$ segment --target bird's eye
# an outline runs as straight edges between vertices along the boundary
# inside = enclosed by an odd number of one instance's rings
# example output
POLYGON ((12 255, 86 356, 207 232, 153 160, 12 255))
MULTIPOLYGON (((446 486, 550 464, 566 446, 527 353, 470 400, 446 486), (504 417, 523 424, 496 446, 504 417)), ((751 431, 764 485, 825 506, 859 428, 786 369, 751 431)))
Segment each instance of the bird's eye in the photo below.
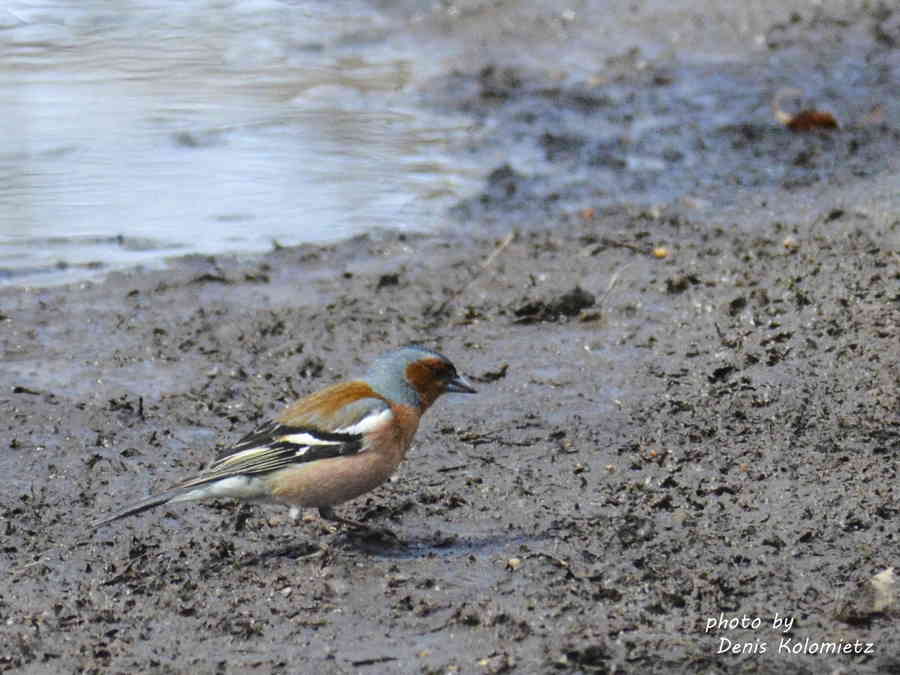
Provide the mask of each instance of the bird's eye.
POLYGON ((457 375, 455 368, 451 365, 444 363, 435 363, 432 367, 435 377, 441 380, 446 381, 454 379, 457 375))

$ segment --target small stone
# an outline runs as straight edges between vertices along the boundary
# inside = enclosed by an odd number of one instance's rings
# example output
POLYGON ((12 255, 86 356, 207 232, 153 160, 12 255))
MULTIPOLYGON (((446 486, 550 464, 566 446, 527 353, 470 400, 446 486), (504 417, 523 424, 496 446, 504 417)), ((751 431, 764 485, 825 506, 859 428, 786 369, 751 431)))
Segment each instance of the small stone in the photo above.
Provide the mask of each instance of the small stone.
POLYGON ((796 238, 792 236, 787 236, 783 241, 783 246, 788 252, 793 253, 800 249, 800 244, 796 238))

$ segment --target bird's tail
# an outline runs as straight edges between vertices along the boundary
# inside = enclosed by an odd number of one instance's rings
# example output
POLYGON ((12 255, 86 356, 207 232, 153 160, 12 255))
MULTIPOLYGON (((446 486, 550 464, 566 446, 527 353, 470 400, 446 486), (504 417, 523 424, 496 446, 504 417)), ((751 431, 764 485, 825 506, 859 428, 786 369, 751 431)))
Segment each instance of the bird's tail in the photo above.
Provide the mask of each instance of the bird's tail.
POLYGON ((96 529, 125 517, 137 514, 171 502, 196 501, 222 497, 254 501, 267 500, 267 484, 264 479, 239 474, 234 475, 226 474, 203 474, 180 484, 164 492, 149 497, 125 508, 104 519, 96 521, 91 525, 96 529))
POLYGON ((197 498, 190 495, 193 490, 182 488, 175 488, 152 496, 130 505, 106 518, 92 522, 92 528, 97 529, 123 518, 141 513, 150 509, 175 501, 186 501, 197 498))

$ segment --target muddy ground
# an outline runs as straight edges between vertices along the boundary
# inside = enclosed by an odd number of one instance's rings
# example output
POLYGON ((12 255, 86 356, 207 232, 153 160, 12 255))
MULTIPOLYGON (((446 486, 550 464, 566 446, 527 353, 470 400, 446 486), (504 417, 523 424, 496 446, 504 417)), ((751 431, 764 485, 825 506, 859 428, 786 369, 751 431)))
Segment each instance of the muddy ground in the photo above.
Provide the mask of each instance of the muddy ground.
MULTIPOLYGON (((706 164, 676 167, 689 182, 715 161, 722 178, 702 204, 704 180, 674 186, 683 197, 657 207, 609 200, 601 191, 604 171, 628 171, 629 148, 551 130, 587 115, 614 117, 616 107, 582 84, 547 83, 539 73, 493 64, 435 82, 431 101, 447 106, 450 88, 494 142, 544 147, 547 162, 539 176, 498 164, 480 195, 459 206, 460 232, 425 237, 382 232, 331 247, 279 248, 261 257, 180 258, 167 271, 114 273, 105 282, 50 289, 6 289, 0 292, 2 475, 0 486, 0 670, 18 672, 177 673, 900 672, 894 586, 869 580, 897 563, 900 342, 900 222, 896 215, 898 129, 892 116, 803 135, 781 128, 764 109, 706 129, 706 164), (218 503, 167 507, 91 532, 91 519, 199 470, 222 448, 296 397, 358 372, 380 351, 412 341, 446 352, 480 389, 477 397, 446 397, 426 416, 411 457, 391 483, 341 509, 345 515, 394 530, 402 545, 334 530, 312 516, 297 526, 279 508, 218 503), (751 625, 729 629, 719 621, 744 619, 751 625)), ((610 84, 639 91, 678 86, 670 68, 641 69, 610 84)), ((872 54, 892 55, 890 16, 860 16, 848 25, 861 31, 873 25, 872 54)), ((778 34, 796 31, 815 44, 848 29, 845 24, 797 21, 778 34)))

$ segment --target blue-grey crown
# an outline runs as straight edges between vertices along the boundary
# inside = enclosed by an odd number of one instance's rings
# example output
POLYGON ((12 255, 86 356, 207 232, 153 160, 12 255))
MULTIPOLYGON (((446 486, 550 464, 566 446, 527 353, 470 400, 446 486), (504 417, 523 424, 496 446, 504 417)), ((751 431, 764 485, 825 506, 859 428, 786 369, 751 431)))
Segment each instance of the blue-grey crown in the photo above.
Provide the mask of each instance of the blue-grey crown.
POLYGON ((374 390, 390 400, 407 405, 418 407, 421 403, 419 395, 406 379, 405 375, 407 366, 424 358, 438 358, 450 364, 446 357, 435 351, 416 345, 412 345, 399 348, 381 355, 372 364, 364 379, 374 390))

